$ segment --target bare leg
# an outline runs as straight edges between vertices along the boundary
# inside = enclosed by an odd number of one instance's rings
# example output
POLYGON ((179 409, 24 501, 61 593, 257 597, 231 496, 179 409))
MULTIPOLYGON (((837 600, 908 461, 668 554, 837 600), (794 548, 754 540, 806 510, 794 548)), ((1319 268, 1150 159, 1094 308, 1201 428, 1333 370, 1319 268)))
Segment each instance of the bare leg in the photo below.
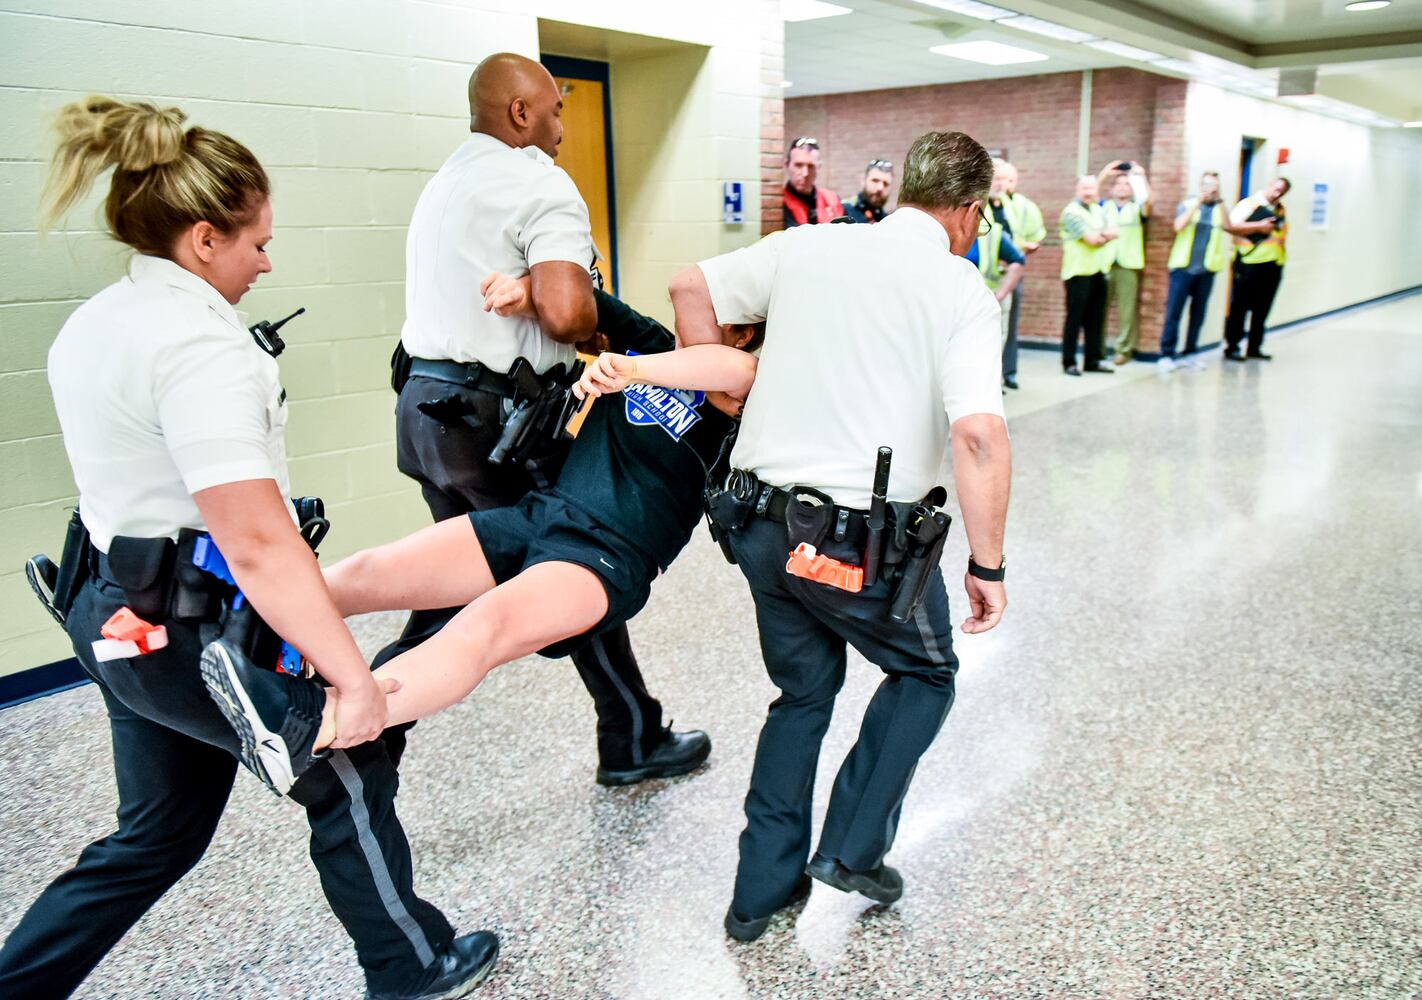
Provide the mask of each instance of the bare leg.
MULTIPOLYGON (((480 596, 431 639, 390 661, 375 673, 376 679, 397 678, 402 687, 388 695, 389 725, 396 725, 427 717, 464 699, 494 667, 534 652, 550 644, 583 633, 598 623, 607 612, 607 594, 598 576, 583 566, 562 562, 539 563, 480 596)), ((318 749, 335 737, 332 721, 338 692, 329 690, 321 735, 315 744, 318 749)))
POLYGON ((353 554, 325 570, 326 582, 342 615, 391 610, 423 610, 467 605, 494 588, 495 582, 472 524, 467 517, 456 517, 437 523, 398 540, 353 554))

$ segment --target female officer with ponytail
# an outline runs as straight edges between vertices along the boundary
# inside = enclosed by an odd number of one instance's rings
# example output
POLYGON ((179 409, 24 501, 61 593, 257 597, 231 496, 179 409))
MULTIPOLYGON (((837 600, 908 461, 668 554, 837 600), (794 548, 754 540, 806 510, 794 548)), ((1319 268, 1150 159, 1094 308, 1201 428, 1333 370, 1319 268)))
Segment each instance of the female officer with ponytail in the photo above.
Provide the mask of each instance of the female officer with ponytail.
MULTIPOLYGON (((273 233, 268 176, 250 151, 231 137, 198 127, 184 129, 182 112, 95 96, 62 109, 47 195, 47 226, 73 206, 105 170, 114 168, 104 213, 110 234, 136 251, 126 276, 81 305, 64 325, 49 354, 49 377, 90 543, 79 567, 71 544, 61 574, 85 573, 64 623, 80 662, 101 691, 109 713, 119 802, 117 831, 94 843, 32 905, 0 949, 0 995, 11 999, 68 996, 141 915, 202 857, 225 807, 241 746, 202 685, 199 652, 219 629, 217 601, 194 600, 189 542, 203 531, 223 554, 237 584, 270 627, 303 652, 341 697, 335 750, 308 770, 289 792, 309 812, 312 854, 330 905, 352 938, 372 997, 461 997, 489 972, 498 950, 495 936, 484 931, 458 938, 440 911, 413 893, 410 851, 393 806, 398 777, 379 737, 387 719, 386 701, 330 597, 313 554, 298 531, 289 501, 284 439, 286 400, 275 361, 254 342, 233 308, 269 265, 265 248, 273 233), (92 645, 112 615, 127 607, 166 632, 167 645, 134 657, 100 660, 92 645)), ((261 932, 262 913, 227 923, 261 932)), ((319 707, 292 705, 290 724, 319 707)), ((252 937, 236 935, 231 949, 248 949, 252 937)))

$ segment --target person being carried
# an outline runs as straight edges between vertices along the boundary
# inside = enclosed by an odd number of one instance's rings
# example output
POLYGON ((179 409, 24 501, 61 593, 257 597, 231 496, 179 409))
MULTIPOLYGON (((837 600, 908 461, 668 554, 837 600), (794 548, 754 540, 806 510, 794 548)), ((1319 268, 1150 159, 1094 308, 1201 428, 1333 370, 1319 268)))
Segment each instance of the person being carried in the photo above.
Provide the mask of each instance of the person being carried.
MULTIPOLYGON (((387 698, 390 726, 425 718, 464 699, 497 665, 537 652, 558 658, 593 634, 620 627, 646 603, 651 582, 687 544, 701 515, 706 478, 725 467, 737 415, 754 378, 763 325, 724 326, 721 343, 675 349, 675 337, 658 323, 599 291, 598 328, 621 353, 603 353, 585 372, 573 391, 582 399, 621 392, 625 398, 591 407, 555 487, 531 492, 516 504, 441 521, 408 537, 355 554, 326 570, 326 582, 343 616, 382 610, 462 608, 445 627, 424 643, 392 659, 375 672, 376 680, 392 689, 387 698)), ((243 763, 279 795, 287 792, 286 775, 300 776, 336 739, 340 692, 260 668, 220 639, 203 651, 203 676, 211 696, 239 737, 243 763)), ((493 274, 481 284, 486 309, 505 314, 530 312, 529 279, 493 274)))

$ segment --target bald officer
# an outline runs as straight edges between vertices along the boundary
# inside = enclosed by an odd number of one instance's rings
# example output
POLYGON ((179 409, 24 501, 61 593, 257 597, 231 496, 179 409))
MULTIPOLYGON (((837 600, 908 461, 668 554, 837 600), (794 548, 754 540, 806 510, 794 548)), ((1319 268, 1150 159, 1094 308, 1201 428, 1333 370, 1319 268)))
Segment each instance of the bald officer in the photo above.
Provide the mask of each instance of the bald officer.
POLYGON ((972 612, 962 626, 970 635, 994 628, 1005 608, 1003 539, 1011 460, 1000 386, 1000 307, 964 254, 976 238, 994 169, 986 150, 963 133, 931 132, 916 140, 907 157, 897 211, 875 226, 800 227, 688 269, 674 279, 671 291, 682 342, 710 342, 720 323, 767 322, 766 340, 734 453, 728 495, 751 497, 745 510, 716 493, 717 520, 754 594, 765 666, 779 690, 761 732, 746 803, 738 872, 725 926, 731 937, 748 941, 762 934, 773 914, 808 894, 809 878, 886 903, 903 893, 899 872, 885 864, 912 774, 952 706, 956 668, 948 601, 937 551, 888 544, 892 536, 928 539, 932 529, 909 506, 930 498, 950 442, 958 499, 972 554, 964 584, 972 612), (816 852, 810 856, 812 787, 820 745, 846 671, 846 646, 851 644, 885 673, 867 710, 857 742, 839 770, 816 852), (877 536, 867 516, 879 446, 893 449, 887 496, 893 510, 890 529, 877 536), (787 551, 807 534, 830 562, 809 570, 787 551), (911 571, 923 570, 923 600, 916 606, 900 600, 911 571), (872 553, 885 565, 872 584, 853 585, 872 553), (866 285, 882 292, 866 299, 866 285))
MULTIPOLYGON (((524 467, 488 461, 512 407, 510 370, 521 357, 539 374, 574 364, 576 343, 592 337, 597 320, 592 269, 595 255, 586 205, 568 175, 554 164, 562 134, 560 88, 542 64, 510 52, 490 56, 477 66, 468 82, 472 133, 429 182, 418 200, 407 240, 406 317, 400 344, 411 360, 397 406, 397 450, 399 470, 417 481, 435 520, 514 504, 539 482, 524 467), (481 284, 493 272, 514 276, 529 275, 537 319, 484 312, 481 284)), ((711 743, 704 732, 674 733, 662 725, 661 705, 646 690, 624 626, 594 637, 571 656, 598 709, 598 782, 613 786, 684 773, 702 764, 711 743)), ((376 666, 418 643, 447 621, 452 611, 414 613, 404 635, 376 658, 376 666)), ((551 479, 567 450, 550 443, 548 454, 537 456, 551 479)))

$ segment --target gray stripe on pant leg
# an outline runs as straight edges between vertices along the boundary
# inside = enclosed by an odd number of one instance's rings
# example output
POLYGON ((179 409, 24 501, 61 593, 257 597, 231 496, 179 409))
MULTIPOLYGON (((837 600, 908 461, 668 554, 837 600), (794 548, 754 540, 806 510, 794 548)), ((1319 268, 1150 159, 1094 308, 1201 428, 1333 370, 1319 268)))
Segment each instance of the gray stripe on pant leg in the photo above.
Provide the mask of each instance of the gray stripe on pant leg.
POLYGON ((633 737, 632 756, 634 765, 640 765, 644 762, 642 745, 643 721, 639 706, 630 691, 613 669, 600 637, 594 636, 589 639, 588 644, 593 650, 596 659, 627 705, 632 717, 632 733, 633 737))
POLYGON ((929 657, 937 664, 944 666, 948 665, 948 659, 942 651, 933 629, 927 617, 924 603, 920 603, 914 614, 914 620, 929 657))
POLYGON ((334 750, 330 758, 333 768, 345 787, 351 801, 350 814, 375 885, 387 913, 394 923, 404 932, 422 965, 428 967, 434 963, 435 955, 423 930, 412 917, 399 896, 379 845, 371 828, 369 813, 363 797, 363 781, 343 750, 334 750))

